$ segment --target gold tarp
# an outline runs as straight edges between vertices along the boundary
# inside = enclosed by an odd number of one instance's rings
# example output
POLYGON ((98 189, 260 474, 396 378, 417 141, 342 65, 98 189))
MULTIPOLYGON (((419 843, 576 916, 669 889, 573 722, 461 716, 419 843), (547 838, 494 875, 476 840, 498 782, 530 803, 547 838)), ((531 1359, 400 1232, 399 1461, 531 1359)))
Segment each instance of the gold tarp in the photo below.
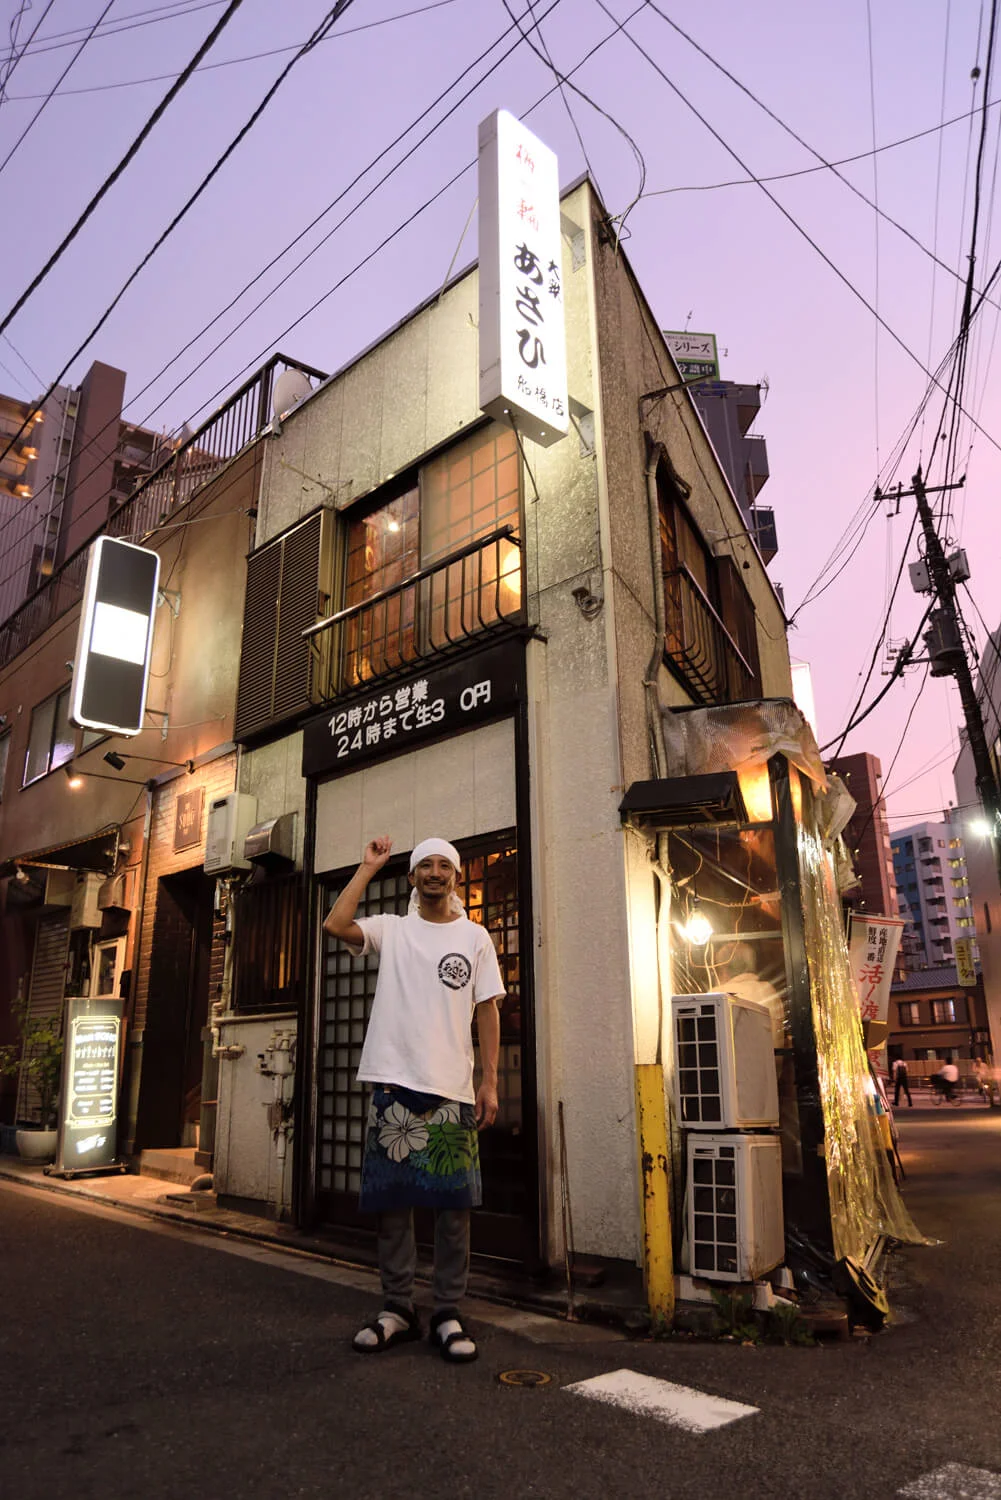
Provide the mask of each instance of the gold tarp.
MULTIPOLYGON (((681 776, 762 767, 775 753, 785 756, 798 783, 797 863, 818 1070, 834 1256, 862 1258, 880 1234, 910 1242, 924 1242, 899 1193, 881 1136, 844 929, 836 863, 840 834, 855 805, 836 777, 827 778, 812 731, 796 706, 787 699, 662 714, 669 776, 681 776)), ((674 876, 682 905, 694 899, 712 915, 719 935, 700 956, 676 954, 676 990, 729 989, 763 1001, 773 1013, 777 1048, 788 1046, 789 1006, 779 932, 778 890, 767 891, 768 835, 763 828, 744 832, 717 830, 672 836, 674 876)), ((783 1104, 783 1160, 794 1171, 799 1146, 792 1078, 778 1081, 783 1104)))

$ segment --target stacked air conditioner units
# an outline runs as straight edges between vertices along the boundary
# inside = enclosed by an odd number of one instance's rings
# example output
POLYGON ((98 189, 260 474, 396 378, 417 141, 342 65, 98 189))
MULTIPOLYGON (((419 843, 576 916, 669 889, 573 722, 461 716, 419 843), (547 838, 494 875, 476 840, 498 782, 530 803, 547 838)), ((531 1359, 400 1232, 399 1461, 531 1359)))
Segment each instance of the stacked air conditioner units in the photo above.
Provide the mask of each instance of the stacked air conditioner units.
POLYGON ((728 993, 674 996, 672 1006, 675 1047, 675 1105, 685 1136, 687 1164, 687 1231, 690 1271, 696 1279, 751 1282, 781 1263, 784 1256, 781 1149, 778 1133, 779 1113, 771 1017, 766 1006, 728 993))

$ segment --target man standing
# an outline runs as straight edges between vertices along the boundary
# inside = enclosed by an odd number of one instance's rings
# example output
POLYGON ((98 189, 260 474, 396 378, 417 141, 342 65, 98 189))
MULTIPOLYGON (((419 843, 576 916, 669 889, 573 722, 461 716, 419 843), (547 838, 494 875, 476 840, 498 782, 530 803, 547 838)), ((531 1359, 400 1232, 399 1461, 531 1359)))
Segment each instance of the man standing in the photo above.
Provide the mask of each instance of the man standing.
POLYGON ((894 1086, 894 1108, 899 1107, 901 1092, 905 1093, 909 1107, 914 1107, 909 1086, 909 1077, 906 1061, 901 1057, 897 1057, 892 1064, 892 1075, 894 1086))
POLYGON ((412 1209, 423 1206, 436 1210, 431 1340, 446 1361, 465 1362, 477 1358, 476 1344, 462 1324, 457 1305, 465 1293, 468 1275, 470 1210, 482 1202, 477 1131, 494 1123, 497 1112, 497 1071, 500 1029, 497 1001, 505 994, 495 951, 486 930, 468 919, 455 891, 461 862, 453 845, 434 837, 417 845, 410 856, 411 905, 405 917, 387 914, 355 920, 361 894, 391 856, 391 840, 381 836, 367 844, 362 862, 328 913, 323 929, 357 955, 378 955, 380 972, 357 1078, 373 1085, 362 1171, 360 1208, 378 1214, 378 1255, 384 1302, 382 1311, 354 1337, 357 1352, 379 1352, 422 1335, 412 1295, 417 1258, 412 1209), (471 1020, 476 1009, 483 1080, 474 1095, 471 1020))

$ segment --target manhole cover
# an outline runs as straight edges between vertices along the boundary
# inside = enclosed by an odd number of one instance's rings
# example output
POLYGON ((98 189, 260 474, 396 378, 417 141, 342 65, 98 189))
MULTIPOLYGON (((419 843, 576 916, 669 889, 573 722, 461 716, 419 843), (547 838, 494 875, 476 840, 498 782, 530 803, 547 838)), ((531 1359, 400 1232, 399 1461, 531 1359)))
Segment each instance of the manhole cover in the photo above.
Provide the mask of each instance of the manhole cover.
POLYGON ((531 1370, 509 1370, 499 1374, 498 1378, 501 1383, 514 1386, 529 1387, 539 1387, 549 1385, 552 1381, 552 1376, 543 1372, 531 1370))

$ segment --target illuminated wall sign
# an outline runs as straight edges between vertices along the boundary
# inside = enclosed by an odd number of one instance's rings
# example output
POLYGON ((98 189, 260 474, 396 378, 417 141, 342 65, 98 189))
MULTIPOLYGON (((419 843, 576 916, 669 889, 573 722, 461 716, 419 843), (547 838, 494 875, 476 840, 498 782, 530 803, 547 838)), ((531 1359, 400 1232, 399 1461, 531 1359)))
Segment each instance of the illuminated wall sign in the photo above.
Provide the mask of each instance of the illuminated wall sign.
POLYGON ((74 998, 67 1001, 67 1010, 57 1153, 51 1175, 71 1176, 83 1172, 103 1171, 116 1165, 118 1098, 124 1001, 102 997, 91 999, 74 998))
POLYGON ((664 338, 683 379, 687 380, 703 377, 719 380, 720 374, 716 336, 710 333, 699 333, 664 331, 664 338))
POLYGON ((509 112, 498 109, 479 125, 479 398, 482 410, 545 447, 566 435, 569 424, 558 166, 556 155, 509 112))
POLYGON ((103 535, 92 544, 89 560, 74 663, 70 716, 77 726, 134 735, 139 732, 144 715, 159 573, 159 557, 155 552, 103 535))
POLYGON ((462 732, 512 711, 523 694, 524 648, 519 644, 506 644, 386 685, 342 707, 335 705, 323 717, 304 726, 302 772, 305 776, 353 770, 359 764, 405 751, 429 739, 462 732))

